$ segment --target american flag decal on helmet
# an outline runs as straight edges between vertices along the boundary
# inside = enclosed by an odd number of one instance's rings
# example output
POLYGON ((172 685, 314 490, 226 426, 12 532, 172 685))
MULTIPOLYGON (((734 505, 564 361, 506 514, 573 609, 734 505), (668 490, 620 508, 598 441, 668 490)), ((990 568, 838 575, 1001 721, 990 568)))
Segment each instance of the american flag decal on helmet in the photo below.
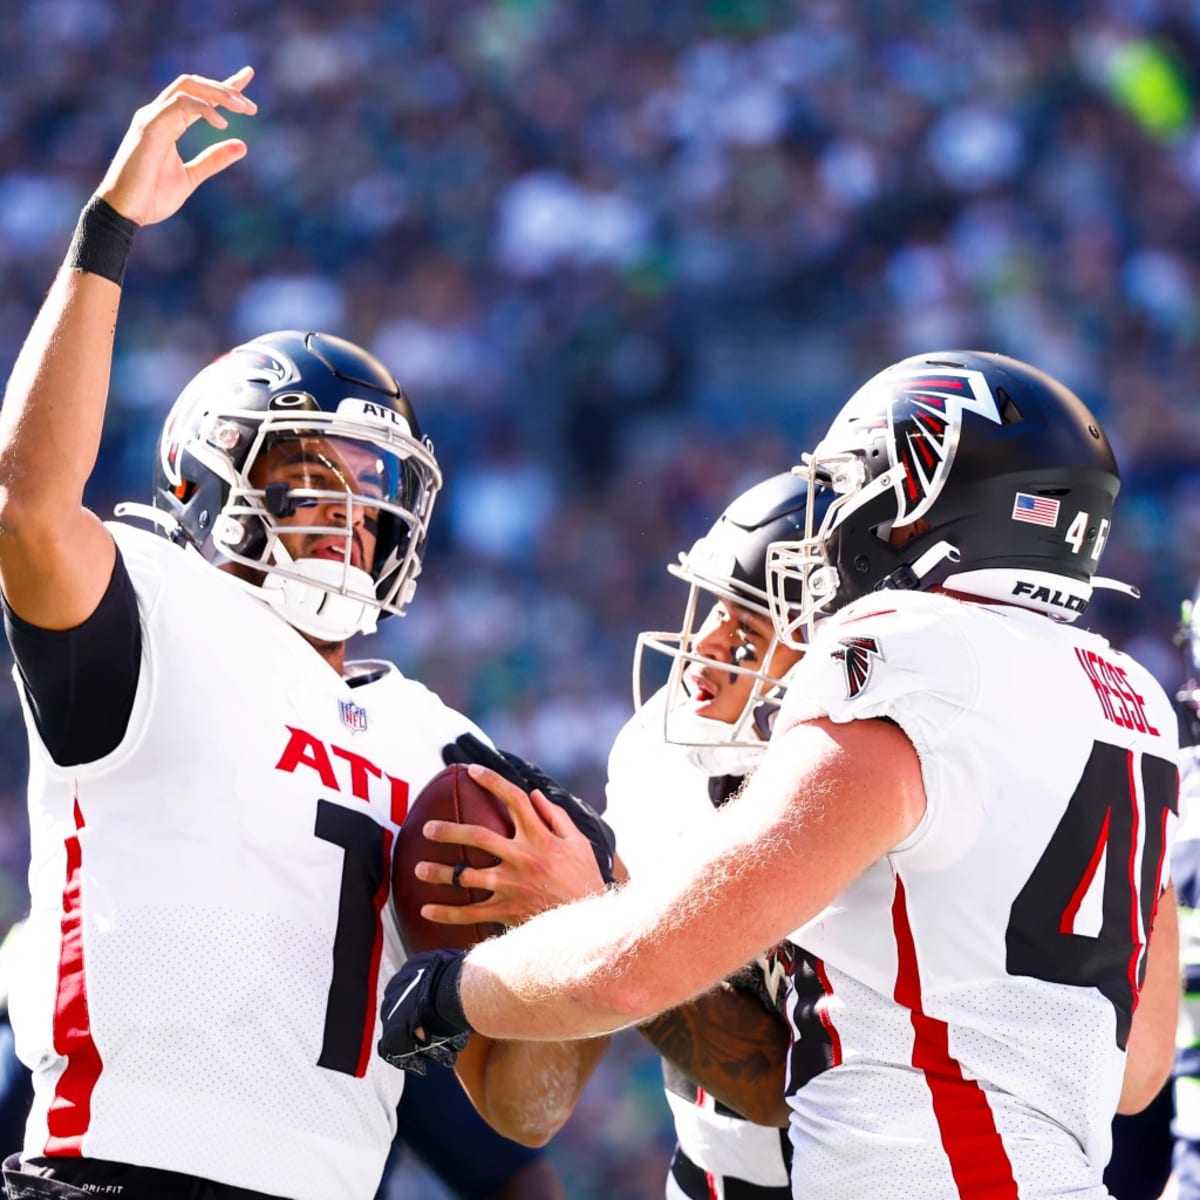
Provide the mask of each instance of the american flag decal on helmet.
POLYGON ((1052 528, 1057 525, 1060 506, 1060 502, 1055 499, 1018 492, 1015 496, 1011 519, 1015 521, 1047 526, 1052 528))
POLYGON ((832 657, 842 662, 847 686, 847 699, 854 699, 864 690, 871 674, 874 659, 884 660, 884 656, 876 638, 867 636, 855 636, 839 639, 838 647, 832 651, 832 657))

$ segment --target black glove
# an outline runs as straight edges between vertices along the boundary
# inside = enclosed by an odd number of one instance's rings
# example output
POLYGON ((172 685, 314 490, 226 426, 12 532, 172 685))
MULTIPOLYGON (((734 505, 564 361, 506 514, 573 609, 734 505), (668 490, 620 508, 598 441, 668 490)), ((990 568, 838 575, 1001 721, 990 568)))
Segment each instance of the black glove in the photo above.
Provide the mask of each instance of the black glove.
POLYGON ((443 747, 442 755, 445 765, 475 763, 489 768, 526 792, 538 790, 567 814, 574 824, 588 839, 604 882, 611 885, 614 881, 615 834, 598 813, 588 804, 568 791, 539 767, 509 752, 493 749, 472 734, 466 733, 443 747))
POLYGON ((383 1031, 377 1046, 378 1053, 391 1065, 419 1075, 426 1074, 428 1061, 443 1067, 451 1067, 473 1031, 463 1012, 458 992, 465 951, 436 950, 419 954, 408 959, 387 985, 381 1010, 383 1031), (422 1029, 425 1039, 420 1041, 416 1031, 422 1029))

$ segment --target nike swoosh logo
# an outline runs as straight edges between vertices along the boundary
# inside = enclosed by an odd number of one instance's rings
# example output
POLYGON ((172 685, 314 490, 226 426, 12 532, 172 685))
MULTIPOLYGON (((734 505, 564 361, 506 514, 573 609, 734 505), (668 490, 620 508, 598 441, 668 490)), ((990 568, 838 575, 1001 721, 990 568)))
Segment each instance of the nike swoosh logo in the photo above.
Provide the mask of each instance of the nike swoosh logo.
POLYGON ((425 973, 425 968, 421 968, 400 996, 387 1015, 385 1019, 390 1021, 410 993, 419 983, 425 973))

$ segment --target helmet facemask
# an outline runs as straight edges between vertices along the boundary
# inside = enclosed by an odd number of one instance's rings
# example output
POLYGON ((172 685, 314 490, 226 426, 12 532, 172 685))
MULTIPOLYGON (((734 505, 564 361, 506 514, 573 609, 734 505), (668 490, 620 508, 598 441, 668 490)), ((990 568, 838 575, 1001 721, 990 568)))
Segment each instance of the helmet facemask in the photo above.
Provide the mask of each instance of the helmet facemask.
POLYGON ((762 651, 754 649, 749 662, 734 649, 731 662, 704 655, 699 645, 704 639, 704 602, 722 601, 767 616, 765 604, 751 606, 743 599, 706 590, 700 582, 692 582, 680 631, 646 631, 638 635, 634 653, 634 706, 645 719, 649 711, 646 678, 651 672, 646 661, 646 653, 665 656, 670 662, 661 714, 655 714, 658 732, 664 742, 691 748, 693 761, 714 773, 744 773, 756 762, 763 749, 784 690, 783 671, 773 675, 771 669, 781 643, 772 630, 762 651), (750 681, 745 701, 730 721, 705 717, 691 711, 696 686, 689 676, 698 669, 750 681))
MULTIPOLYGON (((869 480, 861 458, 851 453, 824 453, 819 449, 794 470, 808 481, 811 493, 831 497, 825 506, 811 505, 803 540, 775 543, 768 550, 766 570, 769 586, 769 605, 776 632, 785 645, 801 648, 811 641, 817 620, 845 604, 844 568, 831 553, 835 530, 857 512, 869 513, 883 505, 891 516, 886 498, 904 478, 903 466, 869 480), (820 524, 814 528, 813 515, 821 515, 820 524)), ((872 590, 890 587, 915 588, 939 564, 959 562, 958 548, 940 539, 915 556, 899 547, 907 543, 900 538, 892 548, 891 534, 903 527, 894 520, 878 520, 870 525, 879 543, 874 554, 893 558, 893 568, 872 590)))
MULTIPOLYGON (((212 547, 223 561, 237 565, 236 573, 302 633, 324 642, 341 642, 355 633, 372 633, 381 614, 402 614, 414 591, 440 473, 429 448, 392 424, 318 412, 271 413, 260 419, 239 468, 233 471, 227 496, 213 524, 212 547)), ((249 414, 226 413, 224 418, 240 424, 249 414)))
POLYGON ((646 631, 637 638, 633 667, 634 706, 643 720, 665 742, 688 747, 692 761, 710 774, 745 774, 761 755, 784 690, 783 677, 799 657, 782 646, 772 627, 763 571, 765 549, 773 537, 796 531, 803 521, 807 494, 804 484, 787 474, 767 480, 734 501, 710 531, 667 570, 690 585, 680 630, 674 632, 646 631), (739 706, 712 717, 699 713, 698 692, 707 680, 746 694, 739 706), (664 657, 669 663, 660 712, 650 708, 650 677, 664 657), (709 639, 720 637, 719 626, 736 623, 738 641, 715 657, 709 639), (709 607, 724 606, 721 616, 709 607))
POLYGON ((766 570, 769 611, 778 637, 784 645, 801 648, 811 641, 817 620, 832 610, 839 596, 839 574, 827 551, 828 539, 842 509, 856 500, 862 503, 891 488, 886 476, 870 483, 871 493, 866 493, 865 473, 860 459, 850 454, 821 459, 805 453, 803 464, 794 468, 794 474, 807 480, 811 495, 819 491, 831 498, 821 509, 812 504, 807 510, 803 539, 773 543, 767 550, 766 570))

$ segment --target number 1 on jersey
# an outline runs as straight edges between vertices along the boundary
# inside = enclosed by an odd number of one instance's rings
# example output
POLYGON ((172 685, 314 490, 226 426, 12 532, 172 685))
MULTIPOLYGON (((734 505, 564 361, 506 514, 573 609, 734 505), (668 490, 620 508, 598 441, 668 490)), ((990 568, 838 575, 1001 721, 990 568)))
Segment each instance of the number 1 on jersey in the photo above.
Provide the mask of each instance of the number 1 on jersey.
POLYGON ((382 952, 382 910, 387 901, 390 879, 388 869, 393 836, 390 830, 378 824, 370 815, 318 799, 314 835, 343 849, 344 854, 337 926, 333 949, 333 965, 319 1066, 362 1078, 370 1061, 379 968, 382 952))

